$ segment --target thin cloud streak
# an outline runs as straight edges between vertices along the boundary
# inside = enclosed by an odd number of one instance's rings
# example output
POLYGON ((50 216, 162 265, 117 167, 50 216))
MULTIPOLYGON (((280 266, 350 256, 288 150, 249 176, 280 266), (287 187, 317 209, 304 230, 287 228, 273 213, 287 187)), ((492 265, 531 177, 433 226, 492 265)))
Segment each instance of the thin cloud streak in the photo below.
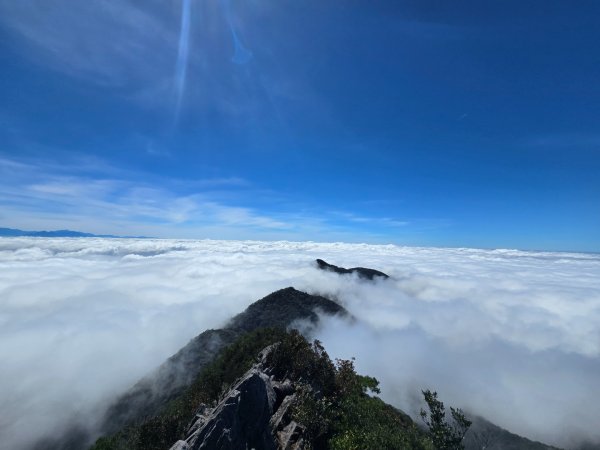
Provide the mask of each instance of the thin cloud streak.
POLYGON ((184 93, 187 72, 190 38, 191 4, 191 0, 182 0, 181 21, 177 60, 175 72, 176 92, 176 111, 175 120, 177 120, 180 112, 181 104, 184 93))
MULTIPOLYGON (((333 241, 371 240, 375 242, 388 241, 383 231, 407 228, 408 223, 389 218, 367 217, 349 213, 306 212, 300 211, 278 211, 276 205, 269 211, 250 206, 253 195, 267 196, 248 181, 235 176, 201 179, 188 181, 163 179, 155 184, 144 181, 147 177, 138 173, 127 173, 96 161, 84 161, 80 170, 76 163, 59 165, 54 162, 28 160, 24 162, 3 158, 0 163, 0 203, 3 207, 0 217, 4 226, 15 228, 64 228, 69 224, 86 226, 80 230, 99 234, 146 235, 157 237, 218 238, 281 239, 333 241), (380 234, 367 230, 356 231, 358 227, 376 227, 380 234)), ((278 198, 277 204, 285 203, 285 198, 278 198)))
POLYGON ((168 76, 161 68, 170 66, 168 55, 177 42, 167 14, 157 14, 148 3, 142 7, 134 2, 126 1, 117 4, 94 1, 73 3, 65 0, 59 0, 50 7, 35 0, 26 0, 18 3, 4 1, 0 3, 1 20, 15 36, 25 42, 24 55, 40 64, 44 64, 58 71, 103 85, 115 86, 152 84, 168 76))
POLYGON ((227 24, 230 30, 233 42, 234 48, 234 54, 230 60, 236 64, 241 65, 245 64, 251 60, 253 56, 251 52, 244 47, 241 42, 235 29, 231 15, 231 4, 230 0, 220 0, 227 24))

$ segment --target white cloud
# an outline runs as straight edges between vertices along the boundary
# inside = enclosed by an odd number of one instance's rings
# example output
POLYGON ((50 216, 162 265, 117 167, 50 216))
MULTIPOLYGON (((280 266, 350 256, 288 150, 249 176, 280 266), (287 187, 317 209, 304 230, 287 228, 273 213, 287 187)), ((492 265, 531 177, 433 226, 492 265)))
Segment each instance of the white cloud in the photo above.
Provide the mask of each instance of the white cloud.
POLYGON ((0 433, 9 448, 21 448, 28 442, 79 417, 91 417, 110 397, 150 370, 205 328, 218 327, 253 301, 277 289, 291 285, 307 291, 337 296, 360 321, 355 325, 331 320, 319 335, 332 357, 356 356, 359 369, 380 379, 385 399, 411 412, 420 388, 436 388, 447 403, 468 408, 516 432, 563 445, 573 437, 588 436, 599 439, 600 396, 595 388, 600 372, 600 256, 588 254, 541 253, 500 250, 410 248, 356 244, 326 244, 289 242, 0 238, 0 356, 3 382, 0 388, 0 433), (394 279, 374 284, 319 271, 311 263, 317 256, 344 266, 368 266, 388 272, 394 279))
POLYGON ((35 161, 25 164, 9 159, 0 159, 0 174, 6 175, 0 180, 0 201, 4 206, 3 225, 20 228, 32 224, 37 224, 36 228, 50 229, 55 223, 59 229, 71 224, 80 229, 101 234, 138 234, 145 229, 152 235, 162 236, 173 231, 173 227, 194 225, 194 233, 202 235, 203 227, 210 225, 234 229, 288 229, 293 228, 283 219, 262 214, 251 208, 222 203, 215 198, 214 189, 226 189, 232 192, 245 192, 250 188, 249 183, 237 177, 209 178, 190 181, 187 186, 181 181, 160 180, 160 185, 135 180, 140 174, 118 174, 124 178, 113 178, 110 170, 90 176, 76 167, 71 168, 72 174, 62 172, 44 162, 35 161))

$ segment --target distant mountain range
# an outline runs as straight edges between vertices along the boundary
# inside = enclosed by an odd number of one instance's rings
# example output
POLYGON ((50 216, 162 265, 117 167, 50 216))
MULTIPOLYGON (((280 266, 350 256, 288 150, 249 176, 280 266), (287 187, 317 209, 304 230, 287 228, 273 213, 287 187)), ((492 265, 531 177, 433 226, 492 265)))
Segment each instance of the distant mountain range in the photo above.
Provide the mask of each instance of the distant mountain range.
POLYGON ((70 230, 39 231, 27 231, 18 229, 6 228, 0 228, 0 237, 86 237, 109 238, 146 238, 143 236, 129 236, 107 235, 101 235, 70 230))

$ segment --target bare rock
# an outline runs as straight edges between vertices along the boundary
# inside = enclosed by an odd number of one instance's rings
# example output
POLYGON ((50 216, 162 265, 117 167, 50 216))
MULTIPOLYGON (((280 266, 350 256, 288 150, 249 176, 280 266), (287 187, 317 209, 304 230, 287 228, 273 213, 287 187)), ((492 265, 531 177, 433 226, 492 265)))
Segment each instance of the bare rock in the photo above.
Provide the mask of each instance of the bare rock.
POLYGON ((292 420, 282 431, 278 432, 279 449, 284 450, 301 450, 304 446, 304 427, 296 422, 292 420))
POLYGON ((276 400, 276 396, 268 376, 254 367, 234 386, 212 412, 206 421, 204 417, 199 418, 202 422, 201 427, 192 426, 193 432, 186 440, 189 445, 190 450, 208 449, 223 450, 233 450, 250 448, 270 450, 275 450, 277 446, 270 430, 269 423, 276 400))
POLYGON ((181 441, 177 441, 169 450, 189 450, 190 447, 186 441, 180 440, 181 441))

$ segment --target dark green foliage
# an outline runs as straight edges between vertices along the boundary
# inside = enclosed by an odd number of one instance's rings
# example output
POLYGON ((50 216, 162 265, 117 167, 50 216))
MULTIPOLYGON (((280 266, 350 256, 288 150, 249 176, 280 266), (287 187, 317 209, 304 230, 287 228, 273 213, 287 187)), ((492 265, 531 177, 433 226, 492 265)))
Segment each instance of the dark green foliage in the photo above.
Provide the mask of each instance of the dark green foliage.
POLYGON ((256 361, 256 357, 262 349, 276 342, 280 342, 287 335, 284 330, 271 328, 263 328, 244 335, 222 351, 219 357, 201 372, 192 385, 180 396, 166 405, 158 416, 148 417, 137 424, 128 427, 112 436, 99 438, 92 450, 157 450, 168 449, 174 442, 183 437, 191 419, 201 403, 212 404, 216 403, 224 389, 245 373, 256 361))
POLYGON ((428 427, 431 435, 431 438, 437 450, 460 450, 464 449, 463 440, 464 436, 471 424, 460 409, 450 408, 451 421, 447 422, 444 404, 437 397, 437 392, 432 392, 429 390, 422 391, 425 401, 428 405, 429 413, 422 409, 420 414, 424 422, 428 427))
POLYGON ((335 406, 330 397, 317 395, 309 385, 304 385, 299 387, 296 393, 297 397, 297 402, 294 406, 292 412, 293 419, 305 427, 305 440, 311 443, 313 447, 318 449, 327 448, 327 442, 332 430, 332 425, 336 419, 335 410, 335 406))
MULTIPOLYGON (((315 449, 355 450, 370 449, 432 449, 429 439, 416 428, 409 417, 375 397, 371 397, 368 392, 379 393, 378 382, 375 378, 356 374, 352 360, 337 360, 335 366, 329 359, 319 343, 315 342, 312 349, 313 357, 317 360, 310 367, 321 367, 316 372, 321 384, 323 379, 334 382, 326 388, 316 391, 313 386, 307 384, 297 392, 298 400, 293 412, 294 419, 306 427, 306 437, 315 449)), ((309 354, 300 359, 309 360, 309 354)), ((302 345, 306 351, 308 343, 302 345)))
POLYGON ((368 392, 379 393, 378 382, 375 378, 356 374, 352 360, 338 360, 336 367, 336 401, 335 418, 332 422, 332 430, 327 447, 334 450, 369 449, 430 449, 429 439, 417 429, 411 419, 405 414, 388 405, 378 398, 370 396, 368 392))
POLYGON ((273 367, 277 378, 288 378, 304 382, 297 392, 297 401, 292 414, 294 419, 305 427, 305 437, 315 449, 426 449, 430 440, 415 427, 411 419, 406 415, 386 404, 378 398, 372 397, 367 393, 379 393, 378 381, 374 378, 357 374, 352 360, 337 360, 334 365, 318 340, 311 344, 299 333, 292 330, 269 356, 269 366, 273 367))
POLYGON ((272 367, 275 377, 279 379, 288 378, 294 380, 302 380, 308 383, 318 395, 331 395, 335 387, 335 367, 322 345, 317 339, 312 345, 296 330, 292 330, 283 338, 268 358, 267 364, 272 367))
MULTIPOLYGON (((380 392, 376 378, 356 374, 353 360, 338 360, 333 364, 320 342, 309 343, 299 332, 265 328, 246 334, 222 351, 219 357, 202 371, 191 386, 181 395, 166 405, 158 415, 146 419, 115 434, 98 440, 92 450, 156 450, 167 449, 175 442, 183 437, 200 404, 215 405, 223 393, 254 364, 260 351, 273 343, 278 343, 268 355, 266 363, 277 380, 288 378, 297 384, 296 402, 291 411, 292 418, 303 425, 305 441, 315 450, 326 449, 337 450, 400 449, 445 450, 462 448, 451 443, 461 441, 466 429, 453 428, 445 422, 443 406, 434 392, 426 395, 431 414, 431 436, 417 428, 410 417, 373 396, 380 392)), ((458 427, 468 422, 459 410, 451 409, 453 420, 458 427)))

